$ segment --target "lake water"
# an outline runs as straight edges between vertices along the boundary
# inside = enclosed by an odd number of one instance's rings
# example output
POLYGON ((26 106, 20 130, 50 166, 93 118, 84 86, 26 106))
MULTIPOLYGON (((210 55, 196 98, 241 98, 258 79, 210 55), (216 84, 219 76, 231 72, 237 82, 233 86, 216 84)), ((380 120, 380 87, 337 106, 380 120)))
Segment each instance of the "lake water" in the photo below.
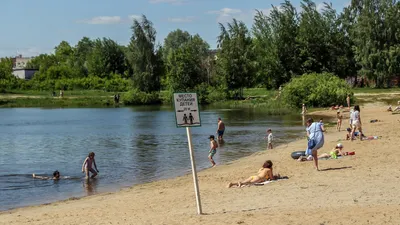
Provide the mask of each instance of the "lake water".
MULTIPOLYGON (((176 128, 173 109, 159 106, 149 107, 93 109, 50 109, 26 108, 0 109, 0 210, 55 201, 109 191, 115 191, 123 187, 161 179, 179 176, 190 172, 191 168, 185 128, 176 128), (96 162, 100 172, 98 178, 88 182, 81 172, 82 162, 90 151, 96 152, 96 162), (33 179, 32 174, 52 176, 53 170, 59 170, 62 176, 69 176, 70 178, 57 181, 33 179)), ((203 108, 201 114, 202 127, 192 128, 194 152, 198 170, 210 167, 207 157, 209 148, 208 136, 215 133, 218 116, 226 123, 225 144, 220 147, 215 157, 218 165, 266 149, 265 132, 266 128, 271 128, 276 139, 275 146, 305 135, 300 116, 268 116, 262 110, 246 109, 231 110, 227 109, 203 108)))

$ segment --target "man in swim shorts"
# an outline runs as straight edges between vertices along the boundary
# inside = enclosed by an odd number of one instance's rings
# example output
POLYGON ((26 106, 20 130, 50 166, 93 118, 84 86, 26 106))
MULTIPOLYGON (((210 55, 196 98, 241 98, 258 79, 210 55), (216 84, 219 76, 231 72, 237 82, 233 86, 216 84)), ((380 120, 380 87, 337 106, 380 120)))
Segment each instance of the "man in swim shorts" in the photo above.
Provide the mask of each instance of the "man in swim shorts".
POLYGON ((220 119, 222 118, 218 118, 218 125, 217 132, 216 132, 218 135, 218 139, 220 142, 223 138, 223 136, 225 128, 224 122, 220 119))

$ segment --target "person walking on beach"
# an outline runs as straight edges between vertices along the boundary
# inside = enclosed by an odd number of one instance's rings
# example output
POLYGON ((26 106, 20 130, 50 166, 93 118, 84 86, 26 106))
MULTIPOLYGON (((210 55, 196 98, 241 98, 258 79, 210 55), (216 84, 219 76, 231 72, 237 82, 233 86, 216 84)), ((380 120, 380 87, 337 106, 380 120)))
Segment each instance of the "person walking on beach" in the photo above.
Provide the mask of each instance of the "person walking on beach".
POLYGON ((225 130, 225 126, 223 120, 222 122, 221 118, 218 118, 218 125, 217 129, 216 134, 218 134, 218 140, 221 141, 223 140, 223 135, 225 130))
POLYGON ((362 124, 360 114, 360 110, 359 105, 355 105, 354 108, 354 112, 352 114, 352 126, 351 139, 349 140, 353 141, 354 135, 354 134, 357 128, 359 130, 359 134, 360 140, 361 142, 363 138, 361 137, 363 136, 362 129, 362 124))
POLYGON ((350 96, 348 93, 346 100, 349 111, 350 109, 350 96))
POLYGON ((273 139, 272 131, 273 130, 269 129, 267 131, 267 136, 264 138, 267 138, 268 145, 267 149, 273 149, 272 142, 274 138, 273 139))
POLYGON ((304 117, 306 115, 307 111, 307 109, 304 103, 302 105, 302 111, 301 113, 304 117))
POLYGON ((337 111, 337 128, 336 126, 337 131, 339 131, 340 133, 342 121, 343 117, 340 113, 340 111, 337 111))
POLYGON ((215 140, 215 139, 214 135, 210 135, 209 140, 210 138, 210 148, 208 158, 212 165, 213 168, 216 164, 214 160, 213 161, 213 156, 215 155, 217 150, 218 144, 215 140))
POLYGON ((309 155, 312 155, 314 163, 314 166, 317 171, 319 170, 318 163, 318 149, 320 149, 324 144, 324 136, 323 132, 325 131, 324 126, 319 122, 314 122, 312 118, 308 118, 306 123, 307 125, 306 132, 307 130, 307 135, 309 139, 308 150, 309 155))
POLYGON ((97 166, 94 157, 95 157, 95 153, 94 152, 90 152, 88 156, 84 161, 82 167, 82 174, 84 171, 86 175, 86 179, 88 179, 90 174, 89 175, 90 171, 92 174, 91 178, 93 178, 97 176, 97 174, 99 171, 97 168, 97 166), (92 167, 92 163, 94 165, 95 171, 92 167))

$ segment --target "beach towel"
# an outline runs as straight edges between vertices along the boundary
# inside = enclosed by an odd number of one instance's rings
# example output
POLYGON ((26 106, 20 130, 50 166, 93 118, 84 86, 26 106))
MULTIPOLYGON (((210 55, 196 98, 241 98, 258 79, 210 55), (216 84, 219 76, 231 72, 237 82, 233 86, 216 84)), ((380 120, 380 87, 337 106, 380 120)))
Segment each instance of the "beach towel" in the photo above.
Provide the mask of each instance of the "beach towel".
POLYGON ((255 183, 252 185, 258 186, 262 186, 268 184, 272 182, 276 182, 280 180, 283 180, 290 179, 286 176, 282 176, 284 177, 281 177, 275 180, 270 180, 259 183, 255 183))

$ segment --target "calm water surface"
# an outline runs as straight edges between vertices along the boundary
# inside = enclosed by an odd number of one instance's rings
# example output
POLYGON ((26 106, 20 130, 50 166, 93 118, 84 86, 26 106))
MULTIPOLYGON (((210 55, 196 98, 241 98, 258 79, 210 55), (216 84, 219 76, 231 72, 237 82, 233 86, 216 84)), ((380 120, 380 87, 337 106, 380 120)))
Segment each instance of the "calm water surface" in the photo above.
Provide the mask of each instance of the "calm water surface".
MULTIPOLYGON (((28 108, 0 109, 0 210, 36 204, 40 204, 75 197, 84 196, 106 191, 114 191, 124 187, 165 178, 170 178, 188 173, 191 169, 187 144, 186 130, 175 126, 174 112, 172 108, 154 107, 95 109, 48 109, 28 108), (81 172, 82 162, 90 151, 96 152, 96 162, 100 172, 97 179, 87 182, 81 172), (54 170, 59 170, 62 176, 69 176, 70 178, 57 181, 32 179, 32 173, 50 176, 54 170)), ((217 164, 228 162, 267 148, 264 138, 266 128, 272 128, 276 140, 275 145, 282 144, 304 135, 304 130, 300 116, 267 116, 262 110, 246 109, 235 110, 227 109, 203 108, 201 115, 202 127, 192 128, 196 163, 199 170, 210 166, 207 157, 209 148, 208 135, 215 134, 217 118, 222 117, 227 127, 225 135, 225 144, 220 147, 215 157, 217 164)))

